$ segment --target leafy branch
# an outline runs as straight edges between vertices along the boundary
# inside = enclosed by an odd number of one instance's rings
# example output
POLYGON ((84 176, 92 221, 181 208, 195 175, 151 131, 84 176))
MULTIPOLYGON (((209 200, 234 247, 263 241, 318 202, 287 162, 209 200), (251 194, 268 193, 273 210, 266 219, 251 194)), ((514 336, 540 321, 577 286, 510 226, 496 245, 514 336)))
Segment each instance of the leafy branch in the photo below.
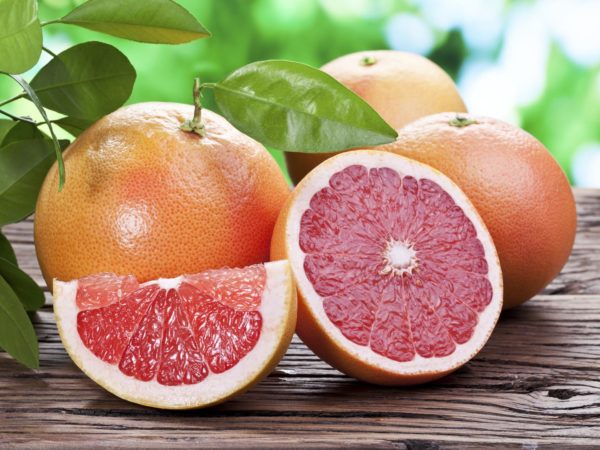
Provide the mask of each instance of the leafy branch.
MULTIPOLYGON (((22 98, 26 98, 26 94, 24 92, 20 94, 8 99, 1 102, 0 103, 0 107, 13 102, 22 98)), ((9 74, 4 73, 7 75, 9 74)))

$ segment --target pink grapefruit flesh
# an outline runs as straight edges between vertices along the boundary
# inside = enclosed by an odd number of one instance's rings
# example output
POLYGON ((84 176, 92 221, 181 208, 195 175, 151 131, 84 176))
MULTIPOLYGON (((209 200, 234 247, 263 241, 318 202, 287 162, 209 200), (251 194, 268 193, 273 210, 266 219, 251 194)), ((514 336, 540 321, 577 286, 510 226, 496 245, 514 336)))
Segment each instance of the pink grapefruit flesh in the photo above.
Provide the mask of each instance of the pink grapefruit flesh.
POLYGON ((165 408, 189 408, 207 406, 221 401, 244 390, 268 373, 283 355, 291 339, 295 322, 295 296, 287 262, 282 261, 238 269, 225 269, 138 284, 136 277, 102 273, 66 283, 55 281, 55 309, 61 337, 73 360, 93 379, 118 396, 138 403, 165 408))
MULTIPOLYGON (((502 289, 499 264, 491 238, 475 209, 460 189, 446 177, 432 168, 399 156, 376 151, 358 151, 339 155, 318 167, 299 185, 285 214, 285 250, 297 279, 300 296, 298 332, 302 339, 326 360, 343 371, 362 379, 387 384, 407 384, 430 380, 446 374, 468 361, 481 349, 494 327, 501 309, 502 289)), ((277 230, 273 246, 277 250, 277 230)))

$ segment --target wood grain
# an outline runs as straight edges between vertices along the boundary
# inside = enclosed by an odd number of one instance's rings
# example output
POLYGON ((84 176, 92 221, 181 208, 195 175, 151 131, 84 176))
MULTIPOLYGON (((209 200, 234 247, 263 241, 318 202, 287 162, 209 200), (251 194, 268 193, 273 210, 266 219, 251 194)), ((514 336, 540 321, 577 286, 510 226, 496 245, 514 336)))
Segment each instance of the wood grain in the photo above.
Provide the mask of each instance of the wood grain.
MULTIPOLYGON (((37 313, 34 319, 41 343, 41 368, 30 372, 0 352, 0 447, 82 448, 87 447, 285 447, 300 448, 323 447, 428 449, 433 448, 534 448, 539 445, 562 449, 576 446, 599 447, 600 436, 600 191, 580 190, 575 192, 578 200, 579 231, 572 257, 559 277, 542 294, 521 307, 504 314, 489 343, 477 357, 459 371, 435 383, 413 388, 384 388, 361 383, 344 376, 319 360, 297 338, 274 373, 249 392, 226 404, 206 410, 187 412, 167 412, 139 407, 116 398, 94 384, 71 363, 58 338, 50 306, 37 313)), ((41 282, 32 242, 31 220, 4 229, 15 246, 21 266, 41 282)))

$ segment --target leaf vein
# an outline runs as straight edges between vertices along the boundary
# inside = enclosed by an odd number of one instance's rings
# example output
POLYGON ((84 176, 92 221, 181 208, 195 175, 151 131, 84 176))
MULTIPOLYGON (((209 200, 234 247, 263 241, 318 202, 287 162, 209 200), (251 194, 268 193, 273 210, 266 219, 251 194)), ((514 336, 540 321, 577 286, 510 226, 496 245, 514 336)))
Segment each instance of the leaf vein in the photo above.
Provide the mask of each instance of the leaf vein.
MULTIPOLYGON (((245 92, 228 88, 221 84, 217 83, 215 86, 216 89, 222 89, 231 93, 235 94, 270 105, 274 105, 283 109, 289 110, 302 115, 310 117, 316 117, 321 120, 325 122, 334 123, 339 124, 345 127, 350 126, 345 122, 339 121, 332 119, 316 114, 309 113, 286 105, 281 103, 277 102, 261 97, 249 94, 245 92)), ((378 134, 382 134, 376 132, 374 133, 371 129, 363 127, 357 126, 352 125, 352 128, 357 128, 371 133, 378 134)))
POLYGON ((205 30, 201 31, 185 29, 175 28, 170 28, 162 26, 146 25, 136 24, 138 23, 118 22, 94 21, 72 20, 67 21, 63 20, 64 23, 82 26, 87 25, 122 25, 138 29, 149 29, 164 31, 173 31, 192 34, 208 35, 208 32, 205 30))
POLYGON ((108 80, 118 78, 123 78, 128 77, 131 75, 130 73, 122 72, 123 73, 111 74, 104 76, 84 79, 72 81, 67 83, 61 83, 52 85, 48 85, 44 87, 36 88, 34 89, 38 92, 44 92, 52 89, 56 89, 90 82, 108 80))
POLYGON ((14 36, 20 33, 26 32, 28 28, 32 25, 37 21, 37 17, 33 16, 31 20, 26 24, 19 28, 13 32, 4 35, 0 35, 0 40, 6 39, 14 36))

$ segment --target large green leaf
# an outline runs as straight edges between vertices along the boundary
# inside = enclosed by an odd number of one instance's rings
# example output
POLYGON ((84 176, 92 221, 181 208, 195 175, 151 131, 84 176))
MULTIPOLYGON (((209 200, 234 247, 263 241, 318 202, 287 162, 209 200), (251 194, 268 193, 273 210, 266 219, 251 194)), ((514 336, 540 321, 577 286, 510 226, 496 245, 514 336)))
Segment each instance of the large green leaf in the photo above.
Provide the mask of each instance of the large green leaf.
POLYGON ((18 361, 30 368, 37 368, 39 365, 39 353, 36 334, 29 318, 23 306, 12 289, 2 276, 0 276, 0 347, 9 353, 18 361))
POLYGON ((34 66, 39 59, 42 49, 42 33, 37 14, 37 0, 0 0, 0 71, 16 74, 24 72, 34 66))
POLYGON ((46 107, 75 118, 90 120, 95 120, 113 111, 122 105, 130 96, 136 76, 135 70, 125 55, 111 45, 98 42, 87 42, 70 48, 58 55, 39 71, 30 84, 37 94, 42 104, 46 107))
POLYGON ((17 261, 16 256, 11 244, 5 236, 0 231, 0 257, 5 259, 13 264, 17 265, 17 261))
POLYGON ((252 63, 237 70, 222 82, 214 85, 216 102, 224 115, 237 128, 266 145, 285 151, 328 152, 358 147, 376 145, 393 142, 397 134, 367 103, 330 76, 321 71, 300 63, 274 60, 252 63))
POLYGON ((79 119, 68 116, 57 120, 53 122, 71 134, 76 137, 84 131, 95 122, 93 120, 79 119))
POLYGON ((176 44, 188 42, 192 40, 210 36, 209 32, 184 8, 171 0, 89 0, 62 18, 60 22, 76 25, 115 36, 142 42, 176 44))
POLYGON ((8 260, 0 257, 0 274, 11 287, 27 311, 34 311, 40 308, 44 305, 45 300, 43 291, 33 279, 14 264, 8 260))
POLYGON ((54 152, 52 140, 42 138, 38 138, 21 140, 10 143, 0 148, 0 226, 19 221, 31 214, 34 210, 37 197, 42 183, 49 169, 54 161, 54 152))

